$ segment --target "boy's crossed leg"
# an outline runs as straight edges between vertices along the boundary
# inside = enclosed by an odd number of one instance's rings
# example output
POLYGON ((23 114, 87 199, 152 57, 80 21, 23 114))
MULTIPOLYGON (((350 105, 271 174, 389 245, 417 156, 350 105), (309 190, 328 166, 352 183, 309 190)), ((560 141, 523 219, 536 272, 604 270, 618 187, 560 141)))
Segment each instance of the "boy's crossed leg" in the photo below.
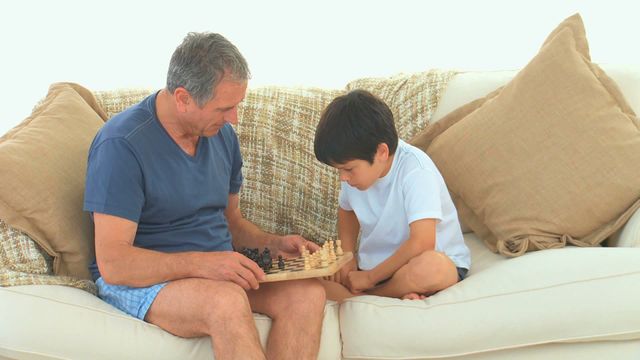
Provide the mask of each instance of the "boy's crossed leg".
MULTIPOLYGON (((430 250, 418 255, 397 270, 391 278, 379 285, 362 293, 363 294, 409 299, 422 299, 437 292, 453 285, 458 282, 458 274, 456 266, 451 259, 444 254, 436 251, 430 250)), ((337 301, 341 301, 347 298, 358 295, 352 293, 345 287, 339 283, 322 280, 324 286, 327 294, 327 298, 337 301)))

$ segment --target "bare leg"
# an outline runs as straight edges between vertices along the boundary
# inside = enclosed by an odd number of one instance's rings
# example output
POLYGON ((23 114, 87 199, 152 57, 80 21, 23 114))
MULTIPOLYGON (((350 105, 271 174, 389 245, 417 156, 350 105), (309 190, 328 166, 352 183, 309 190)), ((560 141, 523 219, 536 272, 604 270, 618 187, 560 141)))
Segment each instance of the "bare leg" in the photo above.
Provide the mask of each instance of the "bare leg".
POLYGON ((325 280, 319 280, 325 289, 326 293, 327 299, 339 302, 341 302, 346 299, 357 295, 350 292, 346 287, 339 283, 333 281, 325 280))
POLYGON ((316 279, 307 279, 306 280, 286 281, 261 284, 259 289, 247 293, 253 311, 265 314, 273 320, 267 344, 267 359, 316 359, 318 355, 326 297, 324 289, 316 279))
POLYGON ((413 299, 420 299, 422 295, 429 295, 446 288, 456 283, 458 278, 456 267, 454 263, 445 255, 439 252, 433 251, 427 251, 410 260, 409 262, 396 271, 390 280, 380 286, 366 291, 366 294, 400 298, 405 297, 413 299))
POLYGON ((162 289, 148 311, 145 320, 162 328, 175 335, 183 337, 191 337, 210 336, 212 341, 214 354, 216 359, 266 359, 260 344, 258 334, 246 293, 242 288, 233 283, 203 279, 191 278, 171 282, 162 289))

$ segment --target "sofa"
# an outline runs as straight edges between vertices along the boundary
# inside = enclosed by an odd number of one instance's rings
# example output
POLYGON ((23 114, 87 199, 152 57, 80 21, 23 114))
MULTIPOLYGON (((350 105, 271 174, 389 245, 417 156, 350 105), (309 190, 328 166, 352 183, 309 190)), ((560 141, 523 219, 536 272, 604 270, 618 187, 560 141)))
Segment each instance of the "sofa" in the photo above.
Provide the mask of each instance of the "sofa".
MULTIPOLYGON (((633 188, 613 220, 589 230, 598 237, 572 235, 553 237, 555 244, 533 238, 515 243, 501 240, 490 215, 476 210, 467 189, 444 171, 445 180, 461 188, 450 188, 461 218, 465 241, 471 252, 472 266, 466 280, 423 300, 403 300, 373 296, 357 296, 340 303, 327 300, 318 359, 639 359, 640 351, 640 211, 633 207, 638 197, 633 188), (467 214, 479 214, 484 223, 467 214), (591 244, 581 240, 595 238, 591 244)), ((0 235, 4 234, 0 251, 0 359, 212 359, 211 344, 209 338, 183 339, 125 314, 99 299, 83 267, 92 258, 93 250, 90 219, 80 210, 87 146, 102 122, 150 94, 153 89, 128 89, 90 91, 76 84, 56 83, 31 116, 0 139, 0 168, 26 153, 34 162, 26 161, 2 183, 13 186, 0 194, 0 235), (28 268, 13 264, 26 257, 9 261, 10 250, 24 255, 26 248, 39 265, 28 268), (33 208, 57 207, 60 211, 49 212, 8 205, 27 202, 31 196, 35 198, 33 208), (60 141, 43 149, 36 146, 55 137, 60 141), (73 105, 93 114, 91 126, 86 125, 88 117, 73 105), (82 141, 82 146, 72 151, 69 147, 82 141), (35 145, 33 154, 23 149, 35 145), (29 191, 39 186, 38 194, 29 191)), ((320 243, 336 236, 337 172, 317 162, 312 151, 313 134, 322 109, 336 96, 354 88, 365 88, 385 100, 393 111, 400 137, 440 156, 431 146, 442 146, 442 125, 468 105, 502 89, 498 97, 524 91, 522 80, 531 63, 519 70, 489 71, 432 70, 383 78, 354 79, 341 89, 269 87, 250 88, 239 112, 240 121, 236 128, 243 153, 245 182, 240 194, 243 215, 267 231, 299 234, 320 243)), ((598 68, 614 81, 627 103, 620 106, 628 113, 640 111, 640 67, 602 64, 598 68)), ((261 314, 253 315, 264 345, 272 320, 261 314)), ((621 182, 617 169, 606 169, 606 182, 621 182)), ((598 196, 595 189, 576 189, 585 198, 598 196)), ((580 94, 568 85, 553 96, 580 94)), ((482 106, 495 106, 500 100, 492 96, 482 106)), ((485 186, 484 177, 470 178, 478 187, 485 186)), ((636 117, 635 130, 630 139, 637 141, 640 130, 636 117)), ((463 116, 480 116, 476 108, 463 116)), ((544 159, 552 163, 561 153, 544 159)), ((499 189, 501 194, 518 184, 499 189)), ((564 212, 581 212, 576 206, 564 212)), ((446 151, 455 153, 460 145, 446 151)), ((568 111, 579 111, 561 104, 568 111)))

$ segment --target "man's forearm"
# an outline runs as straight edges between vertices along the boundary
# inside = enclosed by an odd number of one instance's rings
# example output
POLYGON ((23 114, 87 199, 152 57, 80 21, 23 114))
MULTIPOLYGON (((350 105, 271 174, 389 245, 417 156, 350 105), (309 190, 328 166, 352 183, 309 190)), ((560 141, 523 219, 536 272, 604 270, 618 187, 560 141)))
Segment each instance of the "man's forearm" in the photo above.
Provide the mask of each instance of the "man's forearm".
POLYGON ((105 282, 112 284, 136 287, 143 287, 167 281, 192 277, 199 277, 197 265, 201 253, 194 252, 172 253, 166 253, 125 245, 120 245, 109 250, 113 255, 107 254, 98 254, 98 266, 105 282))
POLYGON ((238 250, 245 248, 263 248, 269 245, 273 240, 279 236, 273 234, 267 233, 251 222, 243 218, 241 218, 236 220, 233 224, 229 223, 229 228, 232 235, 234 248, 238 250))

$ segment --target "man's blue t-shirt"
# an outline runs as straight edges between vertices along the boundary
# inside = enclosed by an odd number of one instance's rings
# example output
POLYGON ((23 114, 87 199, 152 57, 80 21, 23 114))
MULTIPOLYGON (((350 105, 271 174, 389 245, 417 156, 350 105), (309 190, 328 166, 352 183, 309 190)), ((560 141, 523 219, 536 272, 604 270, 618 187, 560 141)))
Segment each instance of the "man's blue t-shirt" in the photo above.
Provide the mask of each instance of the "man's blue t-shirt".
MULTIPOLYGON (((156 113, 156 93, 110 119, 95 137, 89 151, 84 202, 84 210, 117 216, 139 223, 133 246, 170 253, 186 251, 217 251, 232 250, 231 237, 224 213, 230 193, 238 193, 242 183, 242 160, 237 137, 232 127, 227 123, 214 137, 200 137, 194 157, 185 153, 172 139, 158 120, 156 113)), ((95 261, 89 266, 95 281, 100 275, 95 261)))

